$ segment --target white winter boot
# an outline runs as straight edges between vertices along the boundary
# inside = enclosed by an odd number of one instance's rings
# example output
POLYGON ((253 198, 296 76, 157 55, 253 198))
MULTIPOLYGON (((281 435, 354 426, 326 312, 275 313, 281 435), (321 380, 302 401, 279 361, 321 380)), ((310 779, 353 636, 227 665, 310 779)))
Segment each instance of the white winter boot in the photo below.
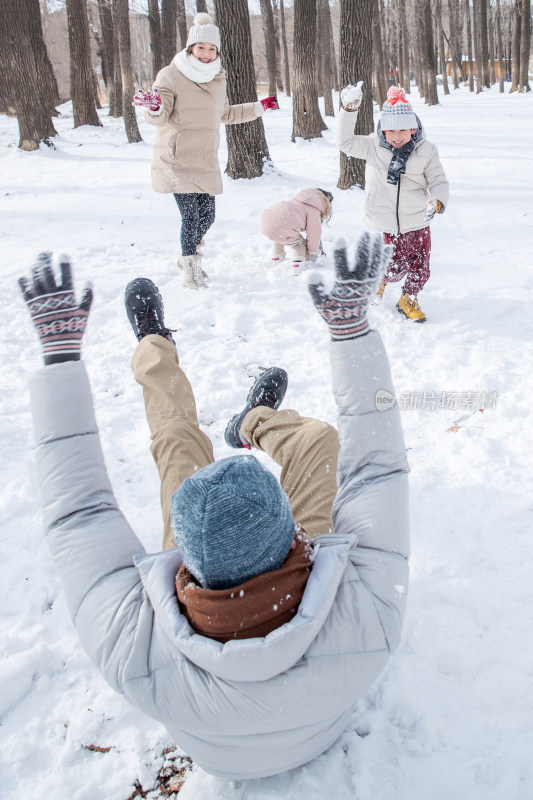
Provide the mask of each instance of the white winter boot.
POLYGON ((273 242, 272 246, 271 257, 271 261, 273 265, 280 263, 285 260, 285 248, 281 243, 273 242))
POLYGON ((184 274, 183 287, 197 290, 201 288, 208 288, 206 280, 207 276, 201 267, 201 256, 197 255, 191 255, 187 256, 180 256, 180 258, 184 274))
MULTIPOLYGON (((185 273, 188 268, 187 265, 187 259, 191 259, 195 258, 198 259, 201 265, 201 255, 197 255, 187 256, 180 255, 177 262, 177 266, 185 273)), ((205 281, 207 281, 208 277, 207 273, 200 267, 200 271, 205 284, 205 281)))

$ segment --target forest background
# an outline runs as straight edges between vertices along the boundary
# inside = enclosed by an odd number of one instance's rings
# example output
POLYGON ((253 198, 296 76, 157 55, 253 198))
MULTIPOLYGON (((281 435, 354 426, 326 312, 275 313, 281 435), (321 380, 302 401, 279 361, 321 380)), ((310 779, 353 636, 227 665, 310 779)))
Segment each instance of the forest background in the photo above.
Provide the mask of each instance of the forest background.
MULTIPOLYGON (((222 62, 228 73, 228 96, 231 103, 252 102, 259 93, 292 95, 293 121, 291 140, 319 138, 326 127, 323 116, 334 116, 333 96, 342 86, 362 80, 366 89, 354 132, 369 133, 373 130, 373 102, 380 107, 391 84, 400 84, 408 93, 415 82, 426 104, 438 104, 437 85, 442 83, 445 95, 466 81, 470 92, 478 93, 498 82, 500 91, 519 92, 530 92, 531 28, 531 0, 255 0, 195 0, 20 0, 16 3, 0 0, 0 111, 17 116, 20 132, 19 148, 35 150, 43 141, 53 147, 54 121, 59 103, 72 99, 74 126, 103 124, 97 111, 107 102, 111 118, 123 116, 128 142, 142 140, 131 100, 137 89, 150 87, 159 70, 185 45, 193 14, 209 10, 221 29, 222 62), (318 106, 318 97, 324 98, 324 115, 318 106)), ((258 178, 271 160, 264 134, 262 119, 228 130, 228 175, 233 178, 258 178)), ((364 186, 364 162, 341 155, 338 187, 364 186)))

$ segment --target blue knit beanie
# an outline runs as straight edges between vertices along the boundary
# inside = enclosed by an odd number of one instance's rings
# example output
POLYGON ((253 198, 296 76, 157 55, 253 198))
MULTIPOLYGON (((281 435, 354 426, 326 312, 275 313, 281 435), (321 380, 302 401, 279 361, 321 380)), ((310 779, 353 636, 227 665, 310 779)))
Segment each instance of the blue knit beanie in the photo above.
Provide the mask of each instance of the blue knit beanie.
POLYGON ((226 589, 240 584, 264 572, 278 569, 288 555, 295 532, 295 525, 288 499, 275 477, 254 456, 233 456, 212 463, 185 480, 171 498, 171 520, 177 544, 181 551, 185 565, 205 589, 226 589))

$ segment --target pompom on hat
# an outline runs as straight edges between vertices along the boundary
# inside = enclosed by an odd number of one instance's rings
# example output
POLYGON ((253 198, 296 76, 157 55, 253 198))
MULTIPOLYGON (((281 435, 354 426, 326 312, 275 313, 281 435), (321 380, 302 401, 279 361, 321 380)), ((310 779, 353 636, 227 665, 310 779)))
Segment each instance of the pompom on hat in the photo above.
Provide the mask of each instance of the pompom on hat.
POLYGON ((194 17, 193 24, 189 31, 186 46, 187 49, 194 44, 201 42, 207 42, 215 45, 220 52, 220 33, 219 29, 214 23, 210 15, 206 13, 199 13, 194 17))
POLYGON ((413 109, 406 97, 405 91, 402 87, 391 86, 387 93, 387 99, 383 105, 380 123, 382 131, 391 130, 411 130, 418 128, 418 121, 413 109))
POLYGON ((295 535, 295 524, 288 499, 274 475, 264 467, 255 457, 238 455, 217 461, 199 470, 185 480, 172 496, 170 514, 177 545, 181 551, 185 565, 204 589, 226 589, 239 585, 264 572, 279 569, 287 557, 295 535))

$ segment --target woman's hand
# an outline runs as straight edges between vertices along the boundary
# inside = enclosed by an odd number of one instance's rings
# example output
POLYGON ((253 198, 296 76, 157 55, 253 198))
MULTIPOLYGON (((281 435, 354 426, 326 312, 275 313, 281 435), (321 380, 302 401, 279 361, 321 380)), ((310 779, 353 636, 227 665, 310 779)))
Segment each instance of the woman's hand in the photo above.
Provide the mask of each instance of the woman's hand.
POLYGON ((274 96, 270 96, 259 101, 262 105, 264 110, 273 109, 279 109, 277 98, 274 96))
POLYGON ((133 106, 145 108, 152 112, 156 112, 159 111, 162 105, 162 99, 158 90, 156 89, 152 92, 139 89, 138 93, 133 97, 132 104, 133 106))

